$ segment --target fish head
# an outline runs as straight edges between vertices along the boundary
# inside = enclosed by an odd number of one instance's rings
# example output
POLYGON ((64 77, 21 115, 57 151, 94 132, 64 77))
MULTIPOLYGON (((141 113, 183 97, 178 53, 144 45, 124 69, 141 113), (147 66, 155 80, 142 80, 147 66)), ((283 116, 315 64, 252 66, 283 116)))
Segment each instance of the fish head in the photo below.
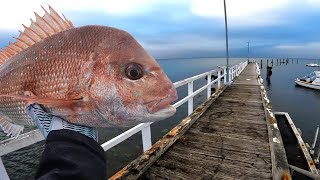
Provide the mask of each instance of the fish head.
POLYGON ((153 57, 148 54, 143 48, 131 35, 124 31, 112 28, 105 34, 108 34, 106 38, 100 42, 96 51, 96 62, 89 91, 96 110, 99 114, 107 123, 117 126, 130 126, 145 122, 152 122, 165 119, 175 114, 176 109, 170 104, 177 99, 177 92, 173 84, 153 57))

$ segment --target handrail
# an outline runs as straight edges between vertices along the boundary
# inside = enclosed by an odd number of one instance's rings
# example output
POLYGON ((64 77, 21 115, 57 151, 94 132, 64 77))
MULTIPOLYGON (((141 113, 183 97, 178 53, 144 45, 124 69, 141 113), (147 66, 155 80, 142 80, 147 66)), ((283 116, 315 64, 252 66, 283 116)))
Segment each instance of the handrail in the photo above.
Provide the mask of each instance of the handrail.
MULTIPOLYGON (((216 83, 218 83, 218 89, 221 88, 221 81, 224 77, 224 85, 230 84, 234 78, 240 74, 247 65, 249 61, 244 61, 230 68, 229 69, 229 78, 230 82, 226 82, 226 75, 227 75, 225 67, 209 71, 174 83, 175 89, 188 84, 188 95, 179 101, 172 105, 177 108, 188 101, 188 115, 192 114, 193 108, 193 97, 206 89, 207 89, 207 98, 211 97, 211 86, 216 83), (193 82, 202 78, 207 76, 207 84, 200 88, 193 92, 193 82), (211 78, 211 74, 218 72, 218 77, 212 81, 211 78), (220 73, 223 71, 223 74, 220 73)), ((0 177, 4 177, 5 179, 9 179, 4 166, 2 162, 1 157, 2 156, 9 153, 43 140, 43 137, 40 136, 38 129, 30 132, 23 134, 16 138, 10 138, 6 140, 0 142, 0 173, 0 177)), ((151 130, 150 125, 153 123, 149 122, 147 123, 141 123, 128 130, 121 134, 102 144, 102 148, 106 151, 124 141, 133 135, 141 131, 142 133, 143 150, 145 151, 149 149, 152 145, 151 138, 151 130)))
MULTIPOLYGON (((148 123, 148 126, 144 126, 142 125, 146 123, 142 123, 138 125, 115 137, 107 142, 106 142, 101 145, 104 150, 108 150, 135 134, 131 132, 135 131, 133 132, 139 132, 139 130, 143 130, 145 128, 149 129, 152 123, 148 123)), ((195 96, 207 88, 207 96, 208 98, 211 94, 211 85, 217 82, 219 83, 222 78, 227 79, 225 78, 226 74, 226 73, 223 73, 223 74, 219 76, 213 81, 211 81, 211 77, 207 77, 209 83, 194 92, 189 92, 188 90, 188 96, 187 96, 174 104, 173 106, 177 108, 186 102, 192 100, 193 102, 193 97, 195 96)), ((211 74, 213 72, 220 71, 218 70, 212 70, 183 80, 181 81, 175 82, 174 85, 176 88, 188 84, 188 86, 192 85, 193 87, 193 81, 197 80, 211 74)), ((237 69, 240 73, 247 66, 248 62, 246 61, 238 64, 230 68, 229 67, 230 73, 231 74, 233 74, 232 69, 237 69)), ((188 115, 192 113, 193 109, 193 103, 188 103, 188 115), (191 113, 190 109, 192 109, 191 113)), ((219 68, 219 69, 224 71, 225 72, 225 68, 219 68)), ((235 76, 230 75, 232 76, 231 80, 233 80, 235 76)), ((143 140, 143 144, 147 143, 151 144, 148 142, 144 142, 143 140)), ((150 144, 150 146, 148 149, 152 146, 150 144)), ((143 136, 142 139, 144 139, 143 136)))

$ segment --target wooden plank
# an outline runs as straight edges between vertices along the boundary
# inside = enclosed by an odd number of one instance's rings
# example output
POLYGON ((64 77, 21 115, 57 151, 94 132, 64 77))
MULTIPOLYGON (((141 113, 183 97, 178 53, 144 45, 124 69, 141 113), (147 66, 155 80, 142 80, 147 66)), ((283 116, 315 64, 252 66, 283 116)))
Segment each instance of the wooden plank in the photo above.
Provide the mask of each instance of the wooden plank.
POLYGON ((215 177, 220 171, 220 178, 222 174, 222 177, 236 178, 244 174, 249 175, 253 175, 257 176, 259 174, 264 176, 264 178, 270 178, 271 174, 270 172, 271 168, 271 164, 265 164, 245 163, 238 161, 228 159, 224 158, 218 158, 196 153, 189 154, 183 153, 177 153, 173 151, 168 151, 163 158, 159 159, 154 167, 161 166, 170 166, 178 172, 180 173, 185 172, 183 173, 188 173, 190 178, 195 177, 203 176, 205 174, 210 177, 215 177))
POLYGON ((267 97, 267 94, 264 88, 261 92, 261 95, 263 100, 266 119, 268 130, 268 135, 271 153, 273 179, 286 179, 291 180, 291 176, 289 166, 286 155, 283 143, 279 129, 274 115, 271 111, 271 106, 270 102, 267 97))
POLYGON ((238 161, 233 159, 229 159, 224 157, 218 157, 212 156, 196 151, 196 153, 184 153, 184 151, 180 152, 175 150, 171 150, 164 154, 163 158, 160 159, 156 162, 159 162, 168 159, 176 160, 177 163, 181 163, 183 165, 192 165, 197 166, 194 168, 211 168, 215 166, 223 166, 227 168, 240 170, 247 171, 266 172, 270 172, 271 170, 271 164, 265 163, 267 164, 263 164, 255 163, 254 161, 247 163, 249 162, 238 161))
POLYGON ((194 143, 203 144, 210 144, 212 147, 221 148, 221 144, 223 144, 223 148, 228 150, 232 150, 236 149, 236 150, 248 153, 259 154, 270 155, 269 145, 268 142, 255 141, 251 141, 240 139, 226 137, 220 136, 209 137, 207 136, 201 136, 200 134, 196 134, 187 132, 184 136, 180 138, 181 143, 184 144, 194 143), (247 144, 244 147, 243 144, 247 144))
POLYGON ((170 169, 173 169, 171 168, 161 167, 157 166, 159 167, 151 167, 148 169, 148 173, 146 173, 141 177, 138 179, 142 180, 149 179, 156 180, 160 180, 165 179, 163 180, 173 179, 186 180, 190 179, 189 177, 185 175, 180 173, 170 169))
POLYGON ((227 117, 222 117, 218 118, 213 118, 210 120, 204 119, 203 121, 199 121, 198 120, 197 125, 203 127, 221 128, 226 128, 230 127, 231 128, 235 128, 242 127, 241 129, 249 128, 248 129, 248 130, 263 131, 267 131, 267 128, 265 123, 260 123, 259 122, 260 121, 248 121, 251 123, 245 123, 241 121, 232 121, 224 120, 226 121, 222 120, 226 118, 227 117))
MULTIPOLYGON (((257 116, 259 117, 254 116, 250 116, 246 117, 248 119, 241 119, 241 117, 232 115, 226 116, 228 117, 222 116, 223 117, 213 114, 210 117, 201 119, 201 122, 207 122, 214 121, 214 123, 221 124, 223 123, 232 124, 239 127, 243 124, 249 124, 255 126, 260 126, 266 128, 266 124, 265 119, 264 117, 257 116)), ((199 122, 200 124, 200 121, 199 122)))
POLYGON ((223 148, 225 147, 221 146, 220 148, 216 148, 209 145, 202 144, 202 145, 194 143, 189 143, 187 147, 181 143, 177 143, 172 148, 173 150, 182 152, 180 153, 183 154, 200 154, 208 156, 216 157, 217 158, 221 158, 238 161, 243 162, 252 163, 254 159, 256 164, 267 164, 271 162, 270 157, 270 155, 268 156, 256 154, 245 153, 235 149, 233 150, 228 150, 223 148))
POLYGON ((220 128, 216 126, 214 127, 208 126, 210 127, 197 127, 192 130, 196 130, 201 132, 210 134, 213 133, 223 133, 233 135, 239 135, 252 137, 252 139, 256 139, 254 138, 260 139, 264 139, 268 138, 267 131, 253 131, 247 128, 246 129, 234 127, 230 127, 226 129, 220 128))
POLYGON ((198 134, 202 133, 209 137, 215 134, 219 135, 221 136, 233 138, 243 139, 250 140, 255 140, 268 142, 269 141, 264 138, 253 137, 249 135, 237 134, 231 134, 227 132, 218 132, 214 133, 214 134, 210 133, 201 132, 196 129, 190 129, 189 131, 194 133, 198 133, 198 134))

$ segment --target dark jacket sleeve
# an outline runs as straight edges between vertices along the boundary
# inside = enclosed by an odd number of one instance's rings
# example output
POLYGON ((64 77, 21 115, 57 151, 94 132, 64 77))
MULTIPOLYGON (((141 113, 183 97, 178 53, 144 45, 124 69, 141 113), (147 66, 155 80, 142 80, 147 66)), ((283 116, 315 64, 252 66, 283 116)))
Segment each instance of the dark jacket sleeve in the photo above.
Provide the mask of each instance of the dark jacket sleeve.
POLYGON ((86 136, 76 132, 68 130, 56 130, 50 132, 46 140, 45 147, 35 178, 39 180, 50 179, 57 180, 63 179, 92 180, 106 180, 106 162, 103 150, 101 146, 92 139, 86 136))

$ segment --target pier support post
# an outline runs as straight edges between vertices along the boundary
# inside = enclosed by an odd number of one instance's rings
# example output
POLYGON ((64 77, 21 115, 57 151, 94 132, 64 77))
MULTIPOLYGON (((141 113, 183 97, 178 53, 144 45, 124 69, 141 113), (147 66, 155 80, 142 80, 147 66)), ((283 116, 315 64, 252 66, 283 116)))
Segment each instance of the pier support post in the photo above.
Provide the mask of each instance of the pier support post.
MULTIPOLYGON (((190 98, 188 101, 188 115, 190 115, 193 111, 193 98, 190 98)), ((188 95, 191 95, 193 92, 193 82, 194 81, 188 83, 188 95)), ((208 80, 209 82, 209 77, 208 80)))

